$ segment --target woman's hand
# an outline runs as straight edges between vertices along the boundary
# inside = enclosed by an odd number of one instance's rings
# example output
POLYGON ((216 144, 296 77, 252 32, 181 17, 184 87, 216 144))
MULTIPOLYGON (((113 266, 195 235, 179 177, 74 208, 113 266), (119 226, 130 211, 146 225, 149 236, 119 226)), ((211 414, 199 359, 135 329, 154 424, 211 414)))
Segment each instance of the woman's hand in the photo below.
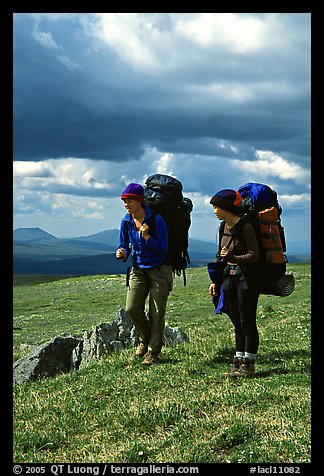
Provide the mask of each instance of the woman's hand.
POLYGON ((149 226, 147 224, 143 223, 140 228, 139 230, 141 233, 143 238, 146 240, 150 237, 149 232, 148 234, 149 226))
POLYGON ((212 283, 211 283, 209 287, 209 293, 211 297, 216 297, 218 294, 218 290, 216 286, 216 284, 212 283))
POLYGON ((116 252, 116 258, 119 259, 126 259, 127 255, 126 257, 126 252, 124 248, 119 248, 116 252))
POLYGON ((222 247, 222 248, 220 252, 220 256, 223 258, 227 256, 229 252, 228 248, 226 246, 222 247))

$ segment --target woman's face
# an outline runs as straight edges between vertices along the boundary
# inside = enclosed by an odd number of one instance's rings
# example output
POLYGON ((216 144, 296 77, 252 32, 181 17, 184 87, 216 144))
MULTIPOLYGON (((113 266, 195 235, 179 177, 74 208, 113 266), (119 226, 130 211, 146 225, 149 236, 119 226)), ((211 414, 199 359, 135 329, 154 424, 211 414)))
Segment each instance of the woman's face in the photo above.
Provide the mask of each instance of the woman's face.
POLYGON ((225 218, 224 214, 225 210, 223 210, 223 209, 216 206, 213 206, 213 212, 219 220, 223 220, 225 218))
POLYGON ((127 199, 122 200, 124 201, 124 205, 128 213, 131 215, 137 212, 138 209, 141 208, 141 204, 139 201, 132 199, 127 198, 127 199))

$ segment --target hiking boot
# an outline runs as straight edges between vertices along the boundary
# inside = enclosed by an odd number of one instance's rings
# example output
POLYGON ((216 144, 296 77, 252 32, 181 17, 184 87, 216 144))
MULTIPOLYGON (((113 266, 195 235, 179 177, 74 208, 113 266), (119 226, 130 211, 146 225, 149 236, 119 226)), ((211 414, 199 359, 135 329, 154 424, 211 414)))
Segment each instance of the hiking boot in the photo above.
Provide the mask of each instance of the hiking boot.
POLYGON ((158 360, 159 356, 159 354, 158 352, 154 352, 150 350, 145 354, 143 361, 142 362, 143 365, 150 365, 154 363, 158 360))
POLYGON ((254 366, 254 360, 251 360, 247 358, 243 358, 243 362, 240 369, 240 372, 242 376, 249 377, 253 375, 255 371, 254 366))
POLYGON ((254 373, 255 369, 254 368, 254 360, 251 360, 247 358, 243 358, 243 359, 242 363, 240 367, 237 371, 233 372, 231 376, 235 378, 238 377, 251 377, 254 373))
POLYGON ((243 360, 242 358, 238 357, 235 356, 233 360, 233 366, 226 372, 225 372, 222 374, 223 378, 232 377, 234 372, 238 372, 242 364, 243 360))
POLYGON ((147 353, 148 349, 148 345, 143 343, 141 343, 139 344, 135 352, 135 355, 141 357, 145 355, 147 353))

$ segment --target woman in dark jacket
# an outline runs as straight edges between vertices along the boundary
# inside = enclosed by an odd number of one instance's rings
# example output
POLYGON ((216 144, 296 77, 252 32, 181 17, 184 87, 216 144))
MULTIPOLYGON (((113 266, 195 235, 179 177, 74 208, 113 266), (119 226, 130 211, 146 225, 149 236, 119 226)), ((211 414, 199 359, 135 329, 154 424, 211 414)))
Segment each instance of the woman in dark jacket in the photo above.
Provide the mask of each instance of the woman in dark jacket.
MULTIPOLYGON (((216 193, 210 200, 216 216, 219 220, 224 220, 225 224, 219 245, 219 251, 218 260, 225 260, 227 264, 224 270, 223 289, 229 316, 233 324, 235 332, 235 352, 232 368, 223 374, 224 377, 231 377, 250 376, 254 374, 254 365, 259 345, 259 336, 256 321, 257 306, 259 294, 255 289, 256 271, 259 258, 259 248, 255 232, 251 223, 245 222, 240 204, 243 200, 237 191, 230 189, 225 189, 216 193)), ((212 283, 209 288, 210 296, 214 296, 216 292, 216 286, 212 283)))
POLYGON ((140 343, 136 350, 135 355, 144 357, 143 364, 150 365, 158 360, 164 342, 165 320, 165 315, 168 296, 172 288, 172 266, 165 264, 168 256, 168 229, 165 220, 158 214, 152 217, 152 211, 144 205, 144 189, 140 184, 130 183, 121 195, 127 212, 121 221, 118 248, 116 252, 116 258, 126 261, 131 254, 132 263, 127 290, 126 303, 126 311, 133 322, 140 339, 140 343), (149 310, 147 319, 145 312, 145 302, 149 295, 149 310), (151 225, 154 218, 154 226, 151 225), (154 237, 152 232, 154 228, 154 237))

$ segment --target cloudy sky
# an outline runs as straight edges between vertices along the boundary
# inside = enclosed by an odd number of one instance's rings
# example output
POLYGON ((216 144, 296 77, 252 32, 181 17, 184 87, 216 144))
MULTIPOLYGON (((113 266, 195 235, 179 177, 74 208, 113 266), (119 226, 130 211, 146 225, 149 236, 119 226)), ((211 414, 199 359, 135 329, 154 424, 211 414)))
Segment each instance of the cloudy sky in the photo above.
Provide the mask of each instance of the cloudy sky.
POLYGON ((176 176, 184 185, 184 195, 192 199, 194 207, 190 237, 214 241, 218 222, 209 203, 210 197, 222 188, 236 188, 249 181, 267 183, 276 190, 283 210, 282 220, 288 241, 310 239, 310 177, 311 13, 306 13, 25 13, 15 13, 13 19, 13 39, 14 147, 13 180, 14 228, 38 227, 58 237, 83 236, 118 227, 125 211, 119 196, 129 182, 144 183, 147 176, 156 172, 176 176))

